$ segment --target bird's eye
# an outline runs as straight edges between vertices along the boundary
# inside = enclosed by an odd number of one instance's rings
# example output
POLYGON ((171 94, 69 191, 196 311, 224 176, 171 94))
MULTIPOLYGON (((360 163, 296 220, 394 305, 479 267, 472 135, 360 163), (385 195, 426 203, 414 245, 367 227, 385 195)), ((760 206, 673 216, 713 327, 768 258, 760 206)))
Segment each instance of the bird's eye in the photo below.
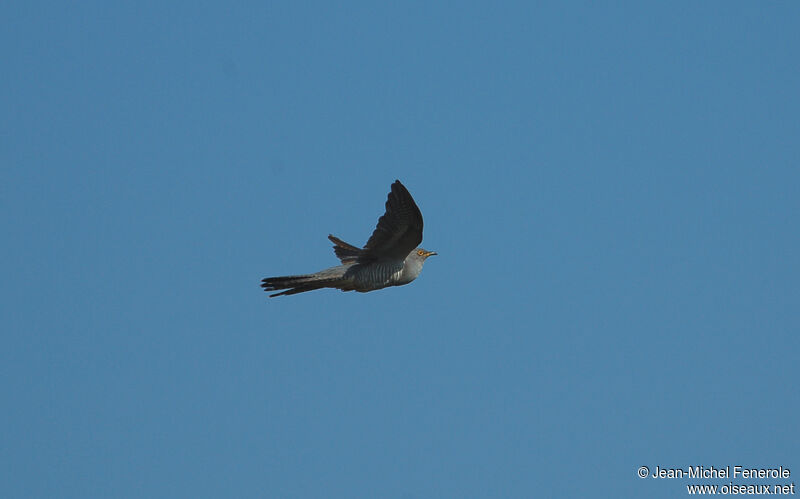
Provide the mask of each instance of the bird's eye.
POLYGON ((425 253, 421 250, 418 250, 418 254, 421 256, 425 253))

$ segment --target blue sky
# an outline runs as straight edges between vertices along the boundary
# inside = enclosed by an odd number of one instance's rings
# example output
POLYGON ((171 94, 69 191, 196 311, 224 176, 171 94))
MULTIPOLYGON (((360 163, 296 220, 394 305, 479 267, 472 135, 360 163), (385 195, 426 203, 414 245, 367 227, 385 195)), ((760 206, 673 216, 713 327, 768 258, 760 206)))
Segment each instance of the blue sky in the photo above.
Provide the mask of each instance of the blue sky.
POLYGON ((797 382, 800 177, 800 6, 793 2, 544 3, 116 2, 10 2, 0 7, 0 165, 0 227, 4 236, 0 298, 3 321, 0 478, 5 497, 673 497, 685 495, 687 480, 638 479, 638 466, 784 466, 800 473, 797 382), (425 248, 439 252, 411 285, 364 294, 323 291, 269 300, 258 286, 261 277, 314 271, 336 263, 326 234, 362 245, 371 233, 395 178, 406 184, 425 216, 425 248))

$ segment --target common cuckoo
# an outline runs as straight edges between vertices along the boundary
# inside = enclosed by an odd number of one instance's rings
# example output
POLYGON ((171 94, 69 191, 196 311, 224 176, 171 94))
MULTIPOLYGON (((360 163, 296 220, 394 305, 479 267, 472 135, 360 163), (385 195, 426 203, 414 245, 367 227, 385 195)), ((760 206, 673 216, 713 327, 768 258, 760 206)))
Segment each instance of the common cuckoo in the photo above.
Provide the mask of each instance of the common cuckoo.
POLYGON ((409 283, 418 277, 427 257, 438 254, 416 246, 422 241, 423 219, 420 211, 407 189, 397 180, 392 185, 386 204, 386 213, 380 217, 376 228, 363 248, 358 248, 331 235, 327 238, 334 243, 333 249, 342 264, 311 274, 264 278, 261 285, 265 291, 284 291, 270 295, 270 297, 295 294, 322 288, 337 288, 344 291, 366 292, 409 283))

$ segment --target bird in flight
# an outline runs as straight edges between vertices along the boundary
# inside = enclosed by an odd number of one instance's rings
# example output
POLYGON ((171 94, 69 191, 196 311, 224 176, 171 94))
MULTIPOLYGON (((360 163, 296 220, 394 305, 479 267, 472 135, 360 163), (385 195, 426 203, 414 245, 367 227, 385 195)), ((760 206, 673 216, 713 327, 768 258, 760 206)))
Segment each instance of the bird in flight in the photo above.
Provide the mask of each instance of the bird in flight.
POLYGON ((261 286, 266 292, 284 290, 269 297, 295 294, 323 288, 335 288, 345 291, 367 292, 393 286, 408 284, 418 277, 427 258, 438 253, 418 247, 422 239, 423 219, 420 211, 407 189, 397 179, 392 185, 386 204, 386 213, 380 217, 376 228, 363 248, 351 245, 332 235, 327 238, 334 243, 333 249, 342 264, 310 274, 263 278, 261 286))

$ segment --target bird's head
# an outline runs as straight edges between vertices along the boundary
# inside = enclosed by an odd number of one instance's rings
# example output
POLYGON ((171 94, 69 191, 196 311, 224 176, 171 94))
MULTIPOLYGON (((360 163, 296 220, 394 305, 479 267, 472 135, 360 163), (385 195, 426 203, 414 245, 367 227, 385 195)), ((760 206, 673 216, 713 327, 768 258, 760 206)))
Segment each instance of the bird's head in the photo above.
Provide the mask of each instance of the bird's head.
POLYGON ((432 251, 428 251, 422 248, 417 248, 412 252, 414 253, 415 257, 420 259, 423 261, 429 257, 435 255, 437 255, 437 253, 432 251))

